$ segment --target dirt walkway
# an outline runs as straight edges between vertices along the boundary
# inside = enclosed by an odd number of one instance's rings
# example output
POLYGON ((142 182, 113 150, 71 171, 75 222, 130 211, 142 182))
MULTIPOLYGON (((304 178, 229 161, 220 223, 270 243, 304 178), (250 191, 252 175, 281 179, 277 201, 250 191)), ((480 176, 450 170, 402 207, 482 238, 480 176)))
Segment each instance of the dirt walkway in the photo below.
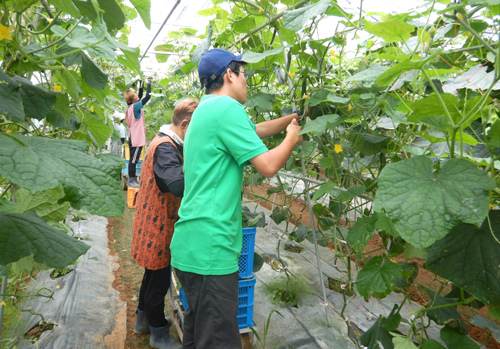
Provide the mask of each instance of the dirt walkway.
MULTIPOLYGON (((144 271, 144 269, 134 262, 130 255, 132 239, 132 228, 135 209, 131 209, 126 207, 123 218, 109 218, 108 229, 109 248, 112 255, 119 255, 120 268, 115 273, 115 281, 112 286, 119 291, 121 295, 121 299, 127 303, 127 332, 125 348, 151 348, 149 344, 149 334, 134 334, 133 330, 136 320, 136 316, 135 311, 137 306, 139 291, 144 271)), ((169 332, 177 341, 179 336, 172 325, 169 332)), ((166 315, 171 314, 171 309, 170 304, 166 301, 166 315)))

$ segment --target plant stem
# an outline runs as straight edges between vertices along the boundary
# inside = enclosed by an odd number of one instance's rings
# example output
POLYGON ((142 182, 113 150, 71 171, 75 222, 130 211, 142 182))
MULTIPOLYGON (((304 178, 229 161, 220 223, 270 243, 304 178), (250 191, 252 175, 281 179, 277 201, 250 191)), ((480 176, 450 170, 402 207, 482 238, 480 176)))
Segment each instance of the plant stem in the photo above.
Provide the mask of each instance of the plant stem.
POLYGON ((477 40, 483 44, 486 48, 487 49, 495 55, 497 54, 497 52, 488 42, 483 39, 481 35, 474 30, 470 25, 463 20, 459 18, 456 16, 444 16, 453 19, 464 27, 474 36, 475 36, 477 40))
MULTIPOLYGON (((284 12, 282 12, 264 23, 258 27, 250 31, 250 32, 240 39, 236 41, 229 46, 229 48, 231 48, 242 42, 249 37, 256 33, 270 24, 276 21, 281 18, 284 14, 284 12)), ((307 3, 309 0, 302 0, 293 6, 292 8, 296 8, 302 5, 307 3)))
POLYGON ((86 49, 94 46, 106 40, 106 38, 104 38, 100 40, 91 44, 85 46, 66 53, 54 56, 47 57, 40 59, 40 61, 53 60, 54 60, 71 55, 77 53, 78 53, 86 49))
POLYGON ((59 39, 52 43, 47 46, 41 48, 34 51, 28 52, 31 54, 33 54, 43 50, 45 50, 57 44, 63 40, 77 28, 79 24, 83 17, 81 17, 75 25, 61 37, 59 39))
POLYGON ((441 105, 445 112, 446 116, 449 120, 451 124, 454 128, 455 127, 455 123, 445 103, 435 85, 425 70, 421 69, 422 73, 429 83, 434 92, 435 92, 438 99, 441 105))

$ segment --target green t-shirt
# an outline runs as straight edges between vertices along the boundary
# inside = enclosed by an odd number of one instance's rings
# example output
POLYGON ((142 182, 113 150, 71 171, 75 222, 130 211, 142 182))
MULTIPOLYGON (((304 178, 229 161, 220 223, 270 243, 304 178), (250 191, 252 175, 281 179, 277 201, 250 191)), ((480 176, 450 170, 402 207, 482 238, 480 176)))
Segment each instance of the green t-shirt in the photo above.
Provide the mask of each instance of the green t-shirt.
POLYGON ((266 147, 256 133, 256 127, 250 120, 242 105, 228 96, 204 95, 193 115, 185 138, 184 157, 185 189, 179 213, 180 220, 175 224, 174 234, 171 244, 172 266, 183 271, 206 275, 224 275, 236 272, 238 268, 238 259, 241 252, 242 237, 241 191, 244 168, 249 164, 249 160, 267 151, 266 147))

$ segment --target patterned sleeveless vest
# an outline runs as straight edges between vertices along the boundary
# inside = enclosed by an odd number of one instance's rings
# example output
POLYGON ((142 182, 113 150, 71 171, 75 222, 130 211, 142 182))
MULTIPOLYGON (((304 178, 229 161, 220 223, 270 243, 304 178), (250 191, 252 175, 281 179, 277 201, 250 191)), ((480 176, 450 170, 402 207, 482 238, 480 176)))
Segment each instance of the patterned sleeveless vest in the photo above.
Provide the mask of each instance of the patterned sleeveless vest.
POLYGON ((140 187, 138 195, 136 212, 134 217, 131 256, 138 264, 147 269, 153 270, 157 270, 169 267, 171 258, 170 249, 170 245, 174 230, 174 224, 179 219, 178 212, 182 198, 177 198, 171 193, 162 193, 156 184, 153 166, 154 160, 154 154, 158 145, 166 142, 170 142, 177 148, 174 142, 168 136, 160 137, 157 135, 151 143, 147 151, 141 170, 140 187))

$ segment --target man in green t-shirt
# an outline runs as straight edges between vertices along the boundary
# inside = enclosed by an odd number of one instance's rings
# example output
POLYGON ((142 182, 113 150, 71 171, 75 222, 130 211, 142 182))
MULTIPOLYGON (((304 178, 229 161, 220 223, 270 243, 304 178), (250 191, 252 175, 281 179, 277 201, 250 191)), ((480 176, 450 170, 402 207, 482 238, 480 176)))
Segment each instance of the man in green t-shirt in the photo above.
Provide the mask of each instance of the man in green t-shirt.
POLYGON ((186 137, 184 155, 185 190, 179 213, 180 220, 175 224, 175 232, 170 246, 173 266, 186 294, 189 307, 184 314, 183 329, 184 335, 183 342, 184 348, 241 348, 237 319, 238 303, 238 260, 242 245, 241 190, 244 167, 251 164, 264 176, 272 177, 284 166, 294 147, 302 142, 302 137, 298 135, 302 128, 297 125, 298 113, 254 125, 251 121, 243 106, 247 98, 247 83, 242 58, 222 49, 212 49, 203 54, 198 67, 200 81, 206 93, 193 115, 186 137), (282 143, 272 150, 268 150, 261 139, 281 132, 286 129, 287 133, 282 143))

